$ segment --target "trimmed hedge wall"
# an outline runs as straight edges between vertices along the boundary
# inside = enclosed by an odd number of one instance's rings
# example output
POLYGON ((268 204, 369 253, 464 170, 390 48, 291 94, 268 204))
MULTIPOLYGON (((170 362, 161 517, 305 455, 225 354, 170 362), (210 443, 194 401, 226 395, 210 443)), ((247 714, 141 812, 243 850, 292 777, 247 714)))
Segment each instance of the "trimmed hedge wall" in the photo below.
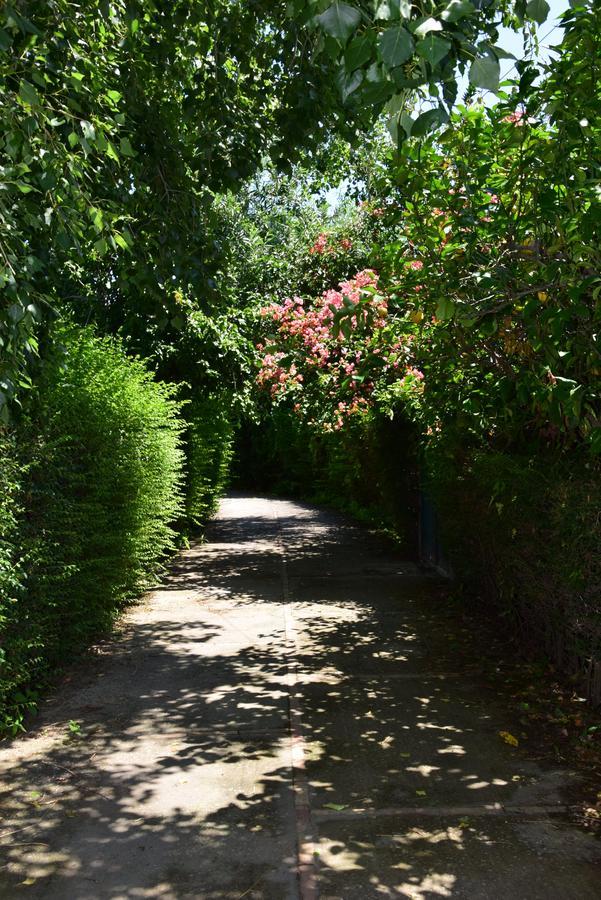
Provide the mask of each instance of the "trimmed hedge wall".
POLYGON ((35 704, 38 688, 52 669, 61 666, 110 625, 122 604, 156 581, 164 556, 174 548, 175 533, 171 525, 183 509, 182 486, 183 463, 181 405, 174 397, 174 387, 155 382, 142 361, 128 358, 117 340, 95 337, 91 330, 65 326, 53 336, 63 349, 47 362, 28 416, 15 428, 0 435, 0 654, 0 706, 4 712, 0 725, 13 732, 19 730, 24 712, 35 704))
POLYGON ((185 414, 187 420, 186 441, 186 466, 187 478, 186 501, 186 516, 189 522, 196 526, 202 525, 215 513, 219 500, 227 485, 233 452, 234 428, 231 415, 231 399, 226 392, 196 398, 186 405, 185 414))

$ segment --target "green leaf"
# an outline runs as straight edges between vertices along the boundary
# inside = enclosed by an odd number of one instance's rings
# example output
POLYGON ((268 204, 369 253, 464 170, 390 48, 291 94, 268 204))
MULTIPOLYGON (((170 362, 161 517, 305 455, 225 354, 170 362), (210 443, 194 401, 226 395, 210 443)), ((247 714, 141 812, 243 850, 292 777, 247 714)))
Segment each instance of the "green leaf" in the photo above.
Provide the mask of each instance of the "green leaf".
POLYGON ((445 110, 440 107, 425 111, 417 118, 413 124, 411 131, 411 137, 422 137, 435 127, 446 123, 449 117, 445 110))
POLYGON ((476 87, 482 88, 497 92, 499 87, 500 73, 500 65, 498 60, 492 57, 489 56, 475 59, 471 66, 469 74, 469 82, 476 87))
POLYGON ((129 245, 127 241, 123 235, 117 232, 114 232, 113 236, 115 243, 121 248, 125 250, 129 250, 130 249, 129 245))
POLYGON ((40 106, 40 99, 37 91, 31 83, 25 80, 22 80, 19 87, 18 95, 23 102, 31 106, 40 106))
POLYGON ((103 227, 103 215, 102 210, 97 207, 90 207, 89 214, 93 224, 97 232, 101 231, 103 227))
MULTIPOLYGON (((413 118, 406 112, 402 111, 398 118, 398 123, 401 127, 406 137, 408 137, 411 135, 414 122, 413 118)), ((399 132, 399 137, 403 137, 402 136, 399 132)))
POLYGON ((473 15, 475 11, 474 5, 468 0, 452 0, 441 14, 441 19, 446 22, 453 23, 462 18, 473 15))
POLYGON ((449 320, 453 316, 455 308, 454 303, 450 299, 445 297, 439 300, 436 310, 436 318, 442 321, 449 320))
POLYGON ((361 87, 360 94, 360 101, 362 106, 368 106, 374 104, 380 104, 388 100, 392 94, 394 89, 392 83, 385 76, 380 65, 374 64, 368 71, 361 87))
POLYGON ((131 157, 135 156, 135 152, 132 147, 129 138, 123 137, 120 141, 120 151, 122 155, 131 157))
POLYGON ((323 804, 323 808, 332 810, 337 811, 342 811, 348 808, 346 804, 328 803, 323 804))
POLYGON ((6 6, 7 18, 7 23, 10 27, 11 24, 16 26, 24 33, 40 35, 40 32, 33 23, 16 12, 14 8, 10 6, 6 6))
POLYGON ((415 29, 414 33, 418 38, 422 38, 429 33, 433 31, 442 31, 443 27, 440 22, 433 18, 428 18, 415 29))
POLYGON ((416 49, 417 54, 423 58, 434 67, 445 57, 451 48, 451 42, 434 34, 428 34, 424 39, 418 42, 416 49))
POLYGON ((512 53, 504 50, 504 49, 497 45, 489 45, 490 49, 497 58, 498 59, 511 59, 516 60, 516 56, 512 53))
POLYGON ((342 43, 346 43, 361 21, 361 14, 359 10, 345 3, 335 2, 321 14, 315 18, 325 32, 342 43))
POLYGON ((343 102, 360 86, 363 81, 364 76, 362 70, 357 70, 350 74, 343 68, 339 72, 337 78, 337 82, 343 102))
POLYGON ((550 11, 550 7, 546 0, 529 0, 529 1, 526 7, 526 13, 529 18, 534 20, 539 24, 543 24, 547 19, 550 11))
POLYGON ((110 141, 107 141, 107 146, 106 153, 108 157, 116 161, 119 161, 119 157, 113 145, 110 141))
POLYGON ((5 51, 10 49, 12 42, 10 35, 5 31, 0 29, 0 50, 5 51))
POLYGON ((14 303, 9 306, 8 311, 8 317, 12 322, 17 323, 21 321, 25 314, 25 310, 21 304, 17 303, 14 303))
POLYGON ((372 46, 371 42, 367 36, 361 35, 353 39, 349 44, 344 55, 346 67, 349 71, 353 71, 361 66, 371 58, 372 54, 372 46))
POLYGON ((100 256, 104 255, 108 251, 108 246, 107 242, 105 238, 101 238, 94 243, 94 248, 100 256))
POLYGON ((402 26, 397 26, 385 30, 381 35, 379 41, 379 47, 381 58, 388 68, 394 68, 404 63, 412 56, 414 48, 414 41, 407 29, 402 26))

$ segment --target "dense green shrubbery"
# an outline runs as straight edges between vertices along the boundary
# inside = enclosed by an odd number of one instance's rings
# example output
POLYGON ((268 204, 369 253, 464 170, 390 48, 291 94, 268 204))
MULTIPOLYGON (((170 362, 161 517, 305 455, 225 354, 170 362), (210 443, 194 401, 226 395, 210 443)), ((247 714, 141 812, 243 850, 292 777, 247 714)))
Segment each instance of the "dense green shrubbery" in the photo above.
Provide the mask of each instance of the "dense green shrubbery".
POLYGON ((231 399, 224 392, 194 399, 186 408, 186 417, 188 424, 186 437, 187 461, 186 515, 188 520, 195 525, 203 524, 215 512, 218 501, 226 486, 233 449, 233 435, 234 431, 231 414, 231 399))
POLYGON ((393 421, 375 415, 354 421, 345 431, 319 433, 282 407, 275 407, 269 418, 257 425, 246 423, 241 431, 237 445, 236 478, 241 486, 275 493, 302 496, 344 511, 388 533, 412 556, 416 548, 415 506, 416 500, 414 465, 410 434, 406 425, 399 420, 393 421))
POLYGON ((481 450, 461 457, 448 455, 430 460, 430 487, 439 510, 445 550, 458 579, 477 602, 491 604, 509 620, 514 632, 520 632, 530 644, 543 647, 559 667, 584 675, 586 691, 597 701, 601 700, 601 557, 599 553, 599 510, 601 506, 601 473, 598 466, 583 454, 581 459, 554 454, 528 456, 481 450))
POLYGON ((110 624, 122 603, 156 580, 164 554, 173 548, 174 535, 171 525, 182 509, 181 484, 182 463, 180 405, 174 398, 174 388, 153 381, 143 362, 128 358, 115 340, 95 337, 91 331, 65 327, 55 336, 65 349, 47 364, 29 417, 1 439, 3 500, 0 509, 0 624, 3 652, 0 680, 0 700, 5 706, 4 725, 15 729, 27 701, 36 699, 31 691, 50 669, 63 663, 110 624))

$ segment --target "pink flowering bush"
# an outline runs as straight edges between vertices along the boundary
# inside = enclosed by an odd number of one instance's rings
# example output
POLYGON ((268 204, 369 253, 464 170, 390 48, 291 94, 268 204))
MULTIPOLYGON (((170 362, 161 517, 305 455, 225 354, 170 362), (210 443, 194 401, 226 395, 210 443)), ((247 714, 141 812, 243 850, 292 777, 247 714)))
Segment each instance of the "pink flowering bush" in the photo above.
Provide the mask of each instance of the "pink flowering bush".
POLYGON ((338 239, 333 235, 329 235, 322 231, 317 237, 309 249, 309 254, 318 256, 326 254, 346 253, 352 249, 353 243, 351 239, 347 237, 343 237, 338 239))
POLYGON ((274 401, 291 403, 295 413, 315 426, 328 430, 340 430, 348 419, 384 402, 388 390, 392 388, 395 395, 411 395, 421 392, 423 375, 414 362, 412 352, 413 333, 407 322, 390 316, 389 299, 378 287, 378 274, 370 269, 365 269, 339 284, 339 288, 324 291, 320 297, 308 303, 299 297, 287 299, 281 304, 271 304, 260 312, 275 330, 267 344, 259 343, 257 347, 261 354, 257 383, 274 401))

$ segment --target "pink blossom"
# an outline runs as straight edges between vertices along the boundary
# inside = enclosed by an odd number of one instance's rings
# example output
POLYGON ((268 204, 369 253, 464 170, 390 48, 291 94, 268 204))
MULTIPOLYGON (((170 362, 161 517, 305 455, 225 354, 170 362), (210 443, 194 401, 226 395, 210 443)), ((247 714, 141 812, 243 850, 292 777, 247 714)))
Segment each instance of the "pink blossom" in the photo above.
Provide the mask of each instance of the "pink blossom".
POLYGON ((314 243, 309 249, 309 254, 322 254, 326 252, 328 248, 328 236, 324 233, 320 233, 316 239, 314 243))
POLYGON ((522 125, 523 121, 524 113, 520 110, 516 110, 516 111, 504 117, 501 121, 513 124, 522 125))

